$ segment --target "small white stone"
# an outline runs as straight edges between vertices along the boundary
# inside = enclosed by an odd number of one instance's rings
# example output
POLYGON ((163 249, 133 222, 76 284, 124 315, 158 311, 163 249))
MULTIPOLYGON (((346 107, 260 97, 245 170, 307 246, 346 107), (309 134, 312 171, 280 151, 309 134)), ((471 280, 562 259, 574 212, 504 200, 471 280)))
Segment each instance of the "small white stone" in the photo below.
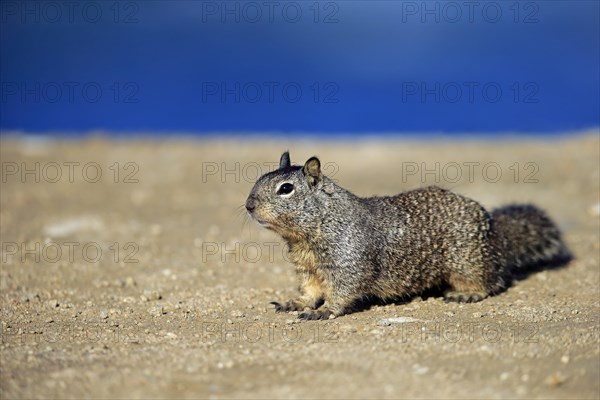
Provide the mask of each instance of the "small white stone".
POLYGON ((159 292, 155 290, 145 289, 142 296, 142 300, 147 301, 158 300, 162 298, 162 296, 159 292))
POLYGON ((386 318, 378 320, 377 324, 381 326, 388 326, 394 324, 401 324, 421 321, 421 320, 410 317, 393 317, 391 318, 386 318))
POLYGON ((414 364, 413 367, 413 372, 418 375, 422 375, 427 373, 429 370, 430 369, 426 366, 422 366, 418 364, 414 364))

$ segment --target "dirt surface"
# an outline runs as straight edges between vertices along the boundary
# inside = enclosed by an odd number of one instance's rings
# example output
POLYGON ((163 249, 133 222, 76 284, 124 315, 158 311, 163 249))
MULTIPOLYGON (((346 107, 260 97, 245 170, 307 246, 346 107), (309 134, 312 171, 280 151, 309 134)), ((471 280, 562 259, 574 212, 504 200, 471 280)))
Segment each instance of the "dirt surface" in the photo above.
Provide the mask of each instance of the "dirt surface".
POLYGON ((82 140, 2 139, 0 314, 0 398, 460 398, 598 398, 600 394, 599 305, 600 208, 600 144, 597 130, 561 139, 430 142, 411 140, 344 142, 244 140, 111 140, 98 137, 82 140), (390 194, 434 183, 476 199, 489 208, 513 202, 533 202, 546 209, 561 227, 576 259, 563 268, 539 272, 517 282, 504 293, 475 304, 445 304, 439 297, 413 298, 402 304, 375 305, 364 311, 326 321, 299 321, 296 314, 276 314, 269 302, 294 297, 297 285, 292 266, 287 262, 282 239, 246 220, 242 205, 258 173, 272 169, 284 149, 290 150, 293 163, 302 163, 313 154, 321 157, 325 171, 343 186, 360 195, 390 194))

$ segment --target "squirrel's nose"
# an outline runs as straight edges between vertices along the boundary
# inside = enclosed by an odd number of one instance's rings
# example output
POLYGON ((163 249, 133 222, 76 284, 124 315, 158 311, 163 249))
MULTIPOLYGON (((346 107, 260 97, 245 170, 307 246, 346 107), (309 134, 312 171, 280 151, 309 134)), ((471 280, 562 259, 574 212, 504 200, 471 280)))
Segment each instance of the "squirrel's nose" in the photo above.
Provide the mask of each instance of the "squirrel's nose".
POLYGON ((256 207, 257 201, 254 197, 249 197, 246 202, 245 206, 248 212, 252 212, 256 207))

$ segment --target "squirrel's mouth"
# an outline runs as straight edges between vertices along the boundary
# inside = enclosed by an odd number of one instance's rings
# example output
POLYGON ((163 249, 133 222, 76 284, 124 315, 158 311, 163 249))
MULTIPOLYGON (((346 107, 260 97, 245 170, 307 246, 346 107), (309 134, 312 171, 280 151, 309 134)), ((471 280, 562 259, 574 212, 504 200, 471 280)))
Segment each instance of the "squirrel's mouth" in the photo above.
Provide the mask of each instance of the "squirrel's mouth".
POLYGON ((272 224, 258 217, 253 213, 249 213, 250 215, 257 223, 266 228, 268 228, 272 227, 272 224))
POLYGON ((255 219, 261 226, 265 226, 266 227, 272 225, 266 221, 262 220, 258 218, 255 218, 255 219))
POLYGON ((266 221, 260 220, 257 219, 257 222, 262 226, 268 229, 273 229, 274 225, 266 221))

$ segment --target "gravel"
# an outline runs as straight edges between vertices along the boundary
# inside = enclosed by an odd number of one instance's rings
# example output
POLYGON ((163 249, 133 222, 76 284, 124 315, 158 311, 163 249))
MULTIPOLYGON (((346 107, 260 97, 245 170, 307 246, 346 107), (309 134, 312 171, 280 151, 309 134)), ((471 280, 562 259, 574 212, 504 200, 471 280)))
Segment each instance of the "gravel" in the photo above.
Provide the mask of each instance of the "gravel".
POLYGON ((95 162, 102 167, 102 180, 89 183, 79 173, 71 183, 66 175, 57 183, 46 182, 40 171, 40 182, 9 175, 0 192, 0 224, 3 247, 0 275, 0 398, 373 398, 600 398, 599 297, 600 219, 596 213, 600 188, 600 146, 598 132, 568 139, 477 142, 366 141, 360 144, 318 141, 292 142, 193 140, 110 140, 95 136, 87 140, 57 140, 33 155, 26 152, 20 140, 2 137, 1 162, 35 164, 75 162, 95 162), (279 237, 247 221, 241 208, 254 180, 249 166, 267 169, 288 148, 295 164, 317 153, 340 184, 360 195, 388 194, 433 183, 472 197, 490 208, 511 202, 533 202, 545 208, 561 227, 576 259, 561 268, 536 273, 514 283, 507 291, 475 304, 445 304, 436 293, 395 304, 374 305, 359 312, 326 321, 300 321, 295 313, 275 313, 269 301, 285 301, 296 294, 297 281, 279 237), (497 163, 503 169, 502 179, 493 183, 480 174, 451 183, 440 176, 403 175, 403 163, 431 168, 453 162, 497 163), (137 164, 137 183, 115 182, 111 165, 137 164), (525 163, 537 164, 536 183, 524 182, 525 163), (53 258, 53 242, 62 250, 61 258, 53 258), (39 257, 21 250, 34 249, 40 245, 39 257), (16 244, 18 251, 10 255, 9 243, 16 244), (522 173, 516 181, 512 173, 517 167, 522 173))

